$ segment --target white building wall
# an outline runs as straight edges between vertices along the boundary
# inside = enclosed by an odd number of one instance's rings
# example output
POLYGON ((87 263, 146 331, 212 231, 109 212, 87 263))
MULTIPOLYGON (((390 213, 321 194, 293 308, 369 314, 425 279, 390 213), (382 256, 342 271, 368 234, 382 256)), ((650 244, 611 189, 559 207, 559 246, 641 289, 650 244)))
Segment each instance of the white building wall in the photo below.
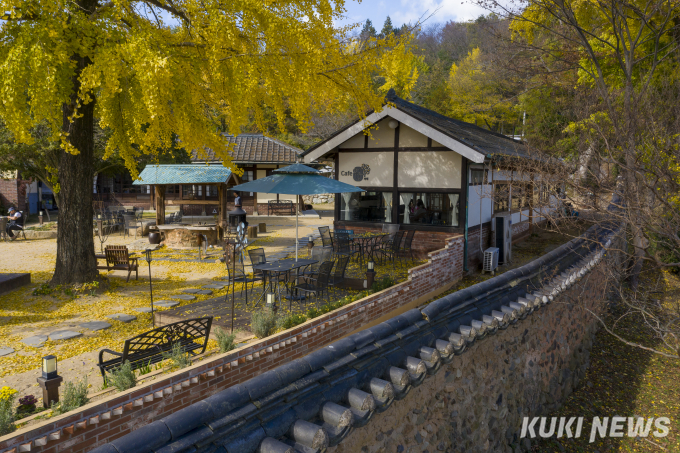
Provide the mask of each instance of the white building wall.
POLYGON ((490 222, 493 214, 493 201, 492 197, 493 189, 492 185, 477 185, 469 187, 468 196, 468 227, 479 225, 481 218, 481 223, 490 222))

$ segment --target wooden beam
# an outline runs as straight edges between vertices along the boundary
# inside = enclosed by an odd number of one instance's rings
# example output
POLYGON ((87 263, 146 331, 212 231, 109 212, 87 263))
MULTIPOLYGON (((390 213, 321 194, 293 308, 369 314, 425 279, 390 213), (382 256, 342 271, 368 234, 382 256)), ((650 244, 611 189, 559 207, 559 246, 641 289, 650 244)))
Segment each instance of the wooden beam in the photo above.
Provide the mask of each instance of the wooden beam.
POLYGON ((165 217, 165 186, 154 185, 156 204, 156 225, 164 225, 165 217))

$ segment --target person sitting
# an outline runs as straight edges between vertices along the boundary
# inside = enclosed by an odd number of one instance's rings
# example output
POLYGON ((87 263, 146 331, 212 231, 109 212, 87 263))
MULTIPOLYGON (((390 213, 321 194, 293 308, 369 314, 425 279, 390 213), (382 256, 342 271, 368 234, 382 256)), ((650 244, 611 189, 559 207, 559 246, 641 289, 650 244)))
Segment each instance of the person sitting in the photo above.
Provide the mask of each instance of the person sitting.
POLYGON ((424 206, 422 199, 418 199, 416 204, 416 208, 413 213, 411 217, 414 221, 419 221, 427 216, 427 210, 424 206))
POLYGON ((9 221, 6 228, 6 232, 12 241, 16 239, 15 235, 14 235, 13 231, 21 230, 24 228, 18 223, 22 223, 22 214, 13 207, 10 207, 9 211, 9 215, 8 217, 9 221))

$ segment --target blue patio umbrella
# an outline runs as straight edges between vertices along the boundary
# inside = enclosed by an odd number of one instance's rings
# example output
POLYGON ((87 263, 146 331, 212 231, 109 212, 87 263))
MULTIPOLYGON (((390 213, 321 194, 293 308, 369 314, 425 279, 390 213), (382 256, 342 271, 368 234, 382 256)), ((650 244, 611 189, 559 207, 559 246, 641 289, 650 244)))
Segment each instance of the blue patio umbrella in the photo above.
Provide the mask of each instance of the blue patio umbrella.
MULTIPOLYGON (((331 193, 362 192, 361 188, 322 176, 321 172, 311 167, 297 163, 273 171, 272 175, 232 187, 231 190, 241 191, 293 195, 307 195, 331 193)), ((298 256, 298 211, 299 203, 296 202, 296 261, 298 256)))

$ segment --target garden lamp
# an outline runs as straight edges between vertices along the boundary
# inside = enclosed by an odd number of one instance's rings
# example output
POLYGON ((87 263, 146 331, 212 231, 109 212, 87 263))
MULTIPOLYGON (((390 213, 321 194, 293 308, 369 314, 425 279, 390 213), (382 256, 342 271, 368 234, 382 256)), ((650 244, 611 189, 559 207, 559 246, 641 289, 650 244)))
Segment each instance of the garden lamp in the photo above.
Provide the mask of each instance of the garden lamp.
POLYGON ((153 303, 152 281, 151 276, 151 268, 152 256, 151 254, 152 250, 148 248, 145 251, 145 258, 148 264, 149 268, 149 275, 150 293, 151 307, 152 325, 154 329, 155 327, 155 319, 153 303))
POLYGON ((371 288, 375 280, 375 263, 373 260, 369 260, 367 264, 366 279, 366 286, 369 290, 371 288))
POLYGON ((38 377, 37 381, 43 391, 43 406, 46 408, 50 408, 52 404, 59 401, 59 387, 63 379, 57 372, 57 357, 53 355, 49 355, 42 358, 42 376, 38 377))

